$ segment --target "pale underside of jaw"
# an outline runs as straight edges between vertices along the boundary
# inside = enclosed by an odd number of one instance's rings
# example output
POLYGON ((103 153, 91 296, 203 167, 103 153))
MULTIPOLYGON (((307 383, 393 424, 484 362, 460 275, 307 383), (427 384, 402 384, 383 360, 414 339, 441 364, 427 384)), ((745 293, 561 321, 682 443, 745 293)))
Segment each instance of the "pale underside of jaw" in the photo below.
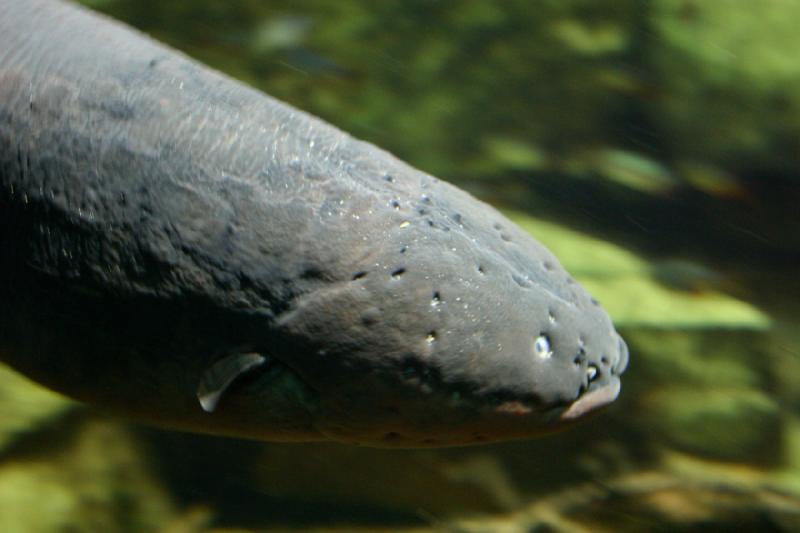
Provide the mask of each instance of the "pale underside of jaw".
POLYGON ((618 397, 621 386, 621 381, 616 377, 613 381, 599 388, 587 392, 570 405, 559 417, 563 420, 573 420, 589 412, 611 403, 618 397))

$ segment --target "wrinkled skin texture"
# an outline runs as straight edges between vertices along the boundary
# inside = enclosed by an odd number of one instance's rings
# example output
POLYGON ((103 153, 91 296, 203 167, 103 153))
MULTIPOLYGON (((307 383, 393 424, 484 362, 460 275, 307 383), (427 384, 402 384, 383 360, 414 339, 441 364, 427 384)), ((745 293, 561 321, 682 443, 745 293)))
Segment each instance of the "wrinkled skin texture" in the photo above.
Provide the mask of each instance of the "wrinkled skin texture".
POLYGON ((18 370, 72 397, 166 427, 271 440, 333 440, 379 446, 434 446, 529 437, 570 423, 573 418, 614 399, 628 353, 606 314, 542 246, 493 209, 456 188, 408 166, 378 148, 206 68, 118 24, 71 5, 45 0, 0 2, 0 246, 0 357, 18 370), (212 414, 202 411, 194 395, 205 371, 221 357, 255 351, 270 361, 238 378, 212 414), (545 334, 553 353, 541 358, 532 348, 538 336, 545 334))

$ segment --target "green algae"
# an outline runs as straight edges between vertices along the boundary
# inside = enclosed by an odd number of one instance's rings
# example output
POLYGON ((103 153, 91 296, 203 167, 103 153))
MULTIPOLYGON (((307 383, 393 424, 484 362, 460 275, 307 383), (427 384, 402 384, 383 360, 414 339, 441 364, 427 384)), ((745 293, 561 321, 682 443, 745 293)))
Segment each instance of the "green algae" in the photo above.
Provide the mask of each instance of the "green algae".
MULTIPOLYGON (((718 386, 700 389, 684 385, 662 387, 643 399, 647 416, 665 444, 704 456, 728 460, 755 461, 768 450, 774 451, 780 425, 778 404, 764 392, 751 388, 727 388, 718 386)), ((777 460, 774 456, 767 458, 772 461, 777 460)))
POLYGON ((649 106, 649 112, 658 125, 663 128, 676 151, 684 156, 731 167, 744 162, 764 170, 798 165, 798 150, 782 150, 781 146, 794 144, 800 132, 800 64, 796 61, 798 50, 796 21, 800 15, 800 4, 785 0, 694 2, 678 0, 660 0, 652 3, 650 18, 654 33, 647 57, 658 76, 660 97, 649 106))
MULTIPOLYGON (((619 327, 651 327, 667 329, 696 329, 717 328, 762 330, 768 328, 771 322, 768 316, 753 305, 718 291, 709 289, 696 292, 670 289, 658 280, 659 262, 640 257, 623 247, 520 212, 506 211, 506 215, 550 249, 559 259, 562 264, 604 306, 619 327)), ((706 277, 706 270, 698 269, 706 277)))
MULTIPOLYGON (((64 435, 51 441, 50 446, 38 444, 35 450, 22 450, 0 462, 0 530, 5 532, 102 531, 110 533, 136 531, 156 531, 173 519, 174 513, 170 499, 158 482, 133 435, 120 424, 106 421, 82 421, 70 428, 72 435, 64 435)), ((31 392, 37 388, 31 385, 31 392)))
POLYGON ((77 403, 62 396, 34 384, 26 378, 15 372, 4 365, 0 364, 0 452, 25 433, 35 429, 44 427, 54 422, 76 407, 77 403))

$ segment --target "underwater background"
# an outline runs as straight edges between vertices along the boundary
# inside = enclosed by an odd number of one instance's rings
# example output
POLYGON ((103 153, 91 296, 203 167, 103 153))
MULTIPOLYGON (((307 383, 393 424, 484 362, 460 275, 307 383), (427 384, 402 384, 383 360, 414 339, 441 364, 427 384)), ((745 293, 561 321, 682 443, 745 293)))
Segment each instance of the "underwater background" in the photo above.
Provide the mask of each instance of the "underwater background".
POLYGON ((0 531, 207 532, 260 531, 450 531, 455 532, 800 531, 800 31, 800 3, 795 0, 505 0, 226 0, 84 0, 87 5, 126 22, 208 64, 326 120, 495 205, 553 251, 568 270, 607 308, 632 351, 620 398, 606 410, 566 432, 532 441, 440 450, 379 450, 331 444, 270 444, 161 431, 109 417, 43 389, 0 365, 0 531))

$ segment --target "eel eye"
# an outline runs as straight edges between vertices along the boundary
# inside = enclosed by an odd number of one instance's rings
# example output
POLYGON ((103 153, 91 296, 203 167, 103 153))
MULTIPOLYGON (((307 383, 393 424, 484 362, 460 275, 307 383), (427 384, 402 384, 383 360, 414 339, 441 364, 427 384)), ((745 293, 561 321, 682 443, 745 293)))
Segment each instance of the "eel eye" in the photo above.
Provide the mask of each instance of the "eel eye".
POLYGON ((537 337, 533 345, 534 352, 539 358, 546 359, 550 358, 552 356, 552 352, 550 343, 549 338, 543 334, 537 337))

